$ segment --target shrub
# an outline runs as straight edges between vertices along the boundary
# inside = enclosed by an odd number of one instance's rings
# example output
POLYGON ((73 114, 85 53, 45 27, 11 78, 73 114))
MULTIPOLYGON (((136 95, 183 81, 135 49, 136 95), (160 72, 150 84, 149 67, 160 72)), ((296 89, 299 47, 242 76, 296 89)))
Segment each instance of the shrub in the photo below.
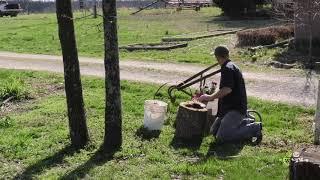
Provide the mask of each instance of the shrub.
POLYGON ((275 32, 277 34, 277 38, 287 39, 294 36, 294 28, 291 24, 290 26, 276 26, 270 27, 270 31, 275 32))
POLYGON ((272 26, 272 27, 256 29, 250 29, 238 32, 237 35, 238 41, 238 45, 241 46, 252 46, 265 45, 269 45, 274 43, 278 40, 281 39, 287 39, 293 36, 294 31, 293 26, 272 26))
POLYGON ((27 98, 29 93, 28 89, 23 81, 15 78, 9 78, 6 80, 2 80, 1 84, 0 85, 0 100, 2 101, 8 98, 13 96, 15 100, 16 99, 18 100, 22 99, 27 98))
POLYGON ((275 43, 276 39, 276 33, 270 31, 262 30, 258 30, 250 29, 248 30, 242 31, 237 33, 238 41, 238 45, 243 46, 251 46, 262 45, 266 45, 275 43))

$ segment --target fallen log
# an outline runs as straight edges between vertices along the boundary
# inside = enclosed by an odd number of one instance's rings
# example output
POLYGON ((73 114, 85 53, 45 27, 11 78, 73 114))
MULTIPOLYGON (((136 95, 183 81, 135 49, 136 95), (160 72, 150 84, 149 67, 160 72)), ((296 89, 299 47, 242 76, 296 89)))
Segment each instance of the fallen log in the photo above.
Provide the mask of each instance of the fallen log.
POLYGON ((268 63, 268 65, 274 67, 275 68, 290 69, 294 68, 296 65, 297 64, 291 64, 283 63, 276 61, 270 61, 272 62, 268 63))
POLYGON ((158 3, 162 2, 167 3, 165 0, 157 0, 143 7, 139 8, 140 9, 136 11, 132 13, 130 14, 133 15, 134 15, 152 6, 158 3))
POLYGON ((170 43, 162 42, 163 43, 158 43, 140 44, 133 44, 124 46, 120 46, 119 49, 124 49, 129 51, 142 50, 167 50, 179 48, 183 48, 188 46, 188 43, 184 43, 176 42, 175 43, 171 42, 170 43))
POLYGON ((202 138, 204 134, 205 124, 206 126, 207 120, 207 115, 208 111, 202 103, 199 103, 191 101, 192 102, 186 102, 180 103, 176 119, 176 128, 175 137, 178 138, 189 139, 202 138))
POLYGON ((237 29, 235 30, 231 30, 227 31, 217 30, 213 32, 208 34, 208 33, 204 35, 199 35, 188 37, 166 37, 162 38, 162 41, 165 42, 169 42, 186 41, 190 41, 199 39, 208 38, 219 36, 230 34, 234 34, 245 29, 237 29))
POLYGON ((261 49, 265 48, 269 49, 277 47, 282 47, 289 46, 287 45, 295 39, 292 38, 290 39, 289 39, 276 43, 268 45, 260 46, 252 47, 248 48, 248 50, 253 51, 253 52, 259 49, 261 49))
POLYGON ((320 157, 319 152, 320 154, 320 148, 318 147, 315 147, 311 148, 305 148, 301 150, 294 152, 290 162, 289 170, 290 180, 319 180, 320 178, 320 157))
POLYGON ((12 96, 8 98, 7 99, 0 103, 0 107, 1 107, 9 102, 14 99, 14 96, 12 96))

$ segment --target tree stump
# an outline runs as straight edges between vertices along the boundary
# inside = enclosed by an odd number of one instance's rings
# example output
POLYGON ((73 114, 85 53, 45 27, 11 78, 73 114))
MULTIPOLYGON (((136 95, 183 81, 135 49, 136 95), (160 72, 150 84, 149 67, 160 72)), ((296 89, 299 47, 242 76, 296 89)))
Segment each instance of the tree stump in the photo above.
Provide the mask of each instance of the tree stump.
POLYGON ((180 103, 180 104, 176 119, 176 132, 175 134, 176 138, 190 139, 201 138, 203 137, 206 121, 207 123, 207 109, 200 104, 202 103, 190 102, 182 102, 184 103, 180 103))
POLYGON ((291 160, 289 169, 290 171, 290 180, 319 180, 320 178, 320 148, 305 148, 301 150, 294 152, 291 160))

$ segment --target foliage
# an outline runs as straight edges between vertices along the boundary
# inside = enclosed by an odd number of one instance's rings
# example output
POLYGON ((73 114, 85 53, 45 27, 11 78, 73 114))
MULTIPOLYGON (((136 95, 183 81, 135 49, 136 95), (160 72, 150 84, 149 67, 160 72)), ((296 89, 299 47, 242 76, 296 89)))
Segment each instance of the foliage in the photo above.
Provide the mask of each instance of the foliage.
POLYGON ((291 26, 274 26, 266 28, 250 29, 238 32, 236 33, 238 40, 238 45, 243 46, 248 46, 267 45, 272 44, 276 42, 276 40, 281 39, 287 39, 293 36, 294 30, 295 29, 291 26))
MULTIPOLYGON (((123 81, 121 85, 123 100, 123 129, 124 143, 121 151, 114 154, 112 158, 99 153, 99 148, 103 141, 104 129, 104 79, 85 77, 83 83, 89 130, 91 137, 91 144, 81 151, 75 151, 69 148, 68 128, 66 116, 66 106, 65 97, 62 92, 45 97, 23 106, 24 111, 18 111, 8 114, 7 120, 10 124, 0 128, 0 179, 12 179, 19 174, 25 179, 79 179, 83 178, 94 179, 108 178, 113 179, 205 179, 286 179, 288 172, 288 164, 292 151, 292 147, 312 142, 312 135, 311 128, 314 111, 301 107, 263 101, 250 98, 249 103, 250 109, 255 109, 262 113, 264 125, 264 131, 265 137, 260 147, 244 146, 237 156, 228 157, 224 156, 237 150, 238 146, 215 146, 213 137, 206 137, 199 148, 173 146, 175 112, 177 108, 177 103, 170 106, 170 117, 158 137, 147 139, 140 135, 144 115, 143 110, 144 100, 153 98, 154 93, 158 87, 153 85, 123 81)), ((33 72, 34 81, 41 79, 49 79, 53 83, 63 81, 63 76, 37 72, 33 72)), ((19 73, 16 77, 22 79, 28 78, 25 73, 19 73)), ((184 101, 187 97, 179 95, 179 99, 184 101)), ((19 71, 4 71, 8 74, 19 71)), ((7 78, 2 76, 1 81, 7 78)))
POLYGON ((10 97, 14 97, 14 99, 18 100, 27 98, 29 94, 29 90, 27 86, 24 82, 23 80, 17 79, 9 76, 9 78, 2 80, 1 79, 0 90, 0 99, 1 101, 6 99, 10 97))
POLYGON ((214 0, 215 3, 222 9, 225 14, 230 16, 237 17, 240 15, 243 15, 249 13, 249 14, 251 13, 255 14, 255 12, 251 12, 250 11, 256 10, 256 5, 266 3, 266 0, 226 0, 214 0), (248 11, 250 12, 246 12, 247 11, 248 11))

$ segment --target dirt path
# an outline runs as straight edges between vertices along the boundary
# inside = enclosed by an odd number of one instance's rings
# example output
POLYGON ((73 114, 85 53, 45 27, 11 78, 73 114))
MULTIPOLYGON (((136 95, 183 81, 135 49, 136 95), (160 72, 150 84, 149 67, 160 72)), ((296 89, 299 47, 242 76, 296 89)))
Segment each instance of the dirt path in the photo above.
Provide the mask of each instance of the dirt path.
MULTIPOLYGON (((309 86, 306 77, 289 75, 274 75, 270 73, 260 73, 244 72, 248 94, 248 95, 263 99, 307 106, 314 106, 316 102, 315 99, 316 95, 317 83, 315 76, 313 76, 309 84, 309 86)), ((168 82, 170 84, 174 84, 183 80, 195 73, 201 71, 205 67, 186 64, 162 63, 156 62, 134 61, 121 61, 120 65, 121 73, 121 79, 160 84, 168 82)), ((61 57, 48 55, 41 55, 21 54, 5 52, 0 52, 0 68, 15 69, 20 69, 56 72, 62 73, 63 69, 61 57)), ((81 71, 82 75, 104 76, 104 68, 102 59, 86 58, 80 58, 81 71)), ((216 76, 214 80, 218 81, 220 77, 216 76)))

